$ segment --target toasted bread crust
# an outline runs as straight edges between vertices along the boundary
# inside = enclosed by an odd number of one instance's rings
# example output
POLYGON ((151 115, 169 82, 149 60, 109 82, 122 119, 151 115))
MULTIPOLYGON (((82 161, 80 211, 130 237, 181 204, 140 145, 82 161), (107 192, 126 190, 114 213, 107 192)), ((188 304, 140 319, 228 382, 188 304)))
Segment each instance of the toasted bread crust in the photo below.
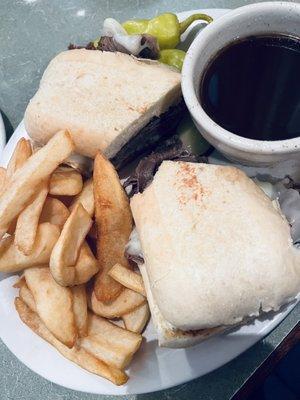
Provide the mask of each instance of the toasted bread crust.
POLYGON ((76 152, 87 156, 94 157, 97 151, 101 150, 110 158, 114 156, 124 144, 151 120, 155 116, 159 116, 173 104, 177 103, 181 95, 181 89, 180 85, 181 77, 179 73, 158 62, 149 62, 140 60, 126 54, 86 50, 80 49, 60 53, 52 60, 45 71, 41 81, 39 90, 30 102, 25 113, 25 125, 30 137, 39 143, 45 143, 60 129, 66 128, 70 130, 76 146, 76 152))
POLYGON ((300 252, 293 247, 288 223, 260 188, 241 171, 233 167, 165 161, 157 172, 151 185, 141 194, 135 195, 131 201, 131 207, 140 239, 154 300, 164 318, 177 328, 186 331, 236 324, 248 317, 257 316, 262 311, 276 310, 296 296, 300 288, 300 252))

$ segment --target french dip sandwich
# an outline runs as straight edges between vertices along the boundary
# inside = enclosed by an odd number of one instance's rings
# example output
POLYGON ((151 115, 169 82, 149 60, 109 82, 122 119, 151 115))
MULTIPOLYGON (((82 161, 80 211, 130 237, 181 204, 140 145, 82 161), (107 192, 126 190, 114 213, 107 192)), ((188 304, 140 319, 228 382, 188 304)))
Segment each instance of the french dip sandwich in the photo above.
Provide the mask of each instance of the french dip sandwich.
POLYGON ((293 246, 289 225, 276 206, 254 182, 241 171, 233 167, 170 161, 163 161, 152 182, 142 193, 135 194, 131 200, 131 207, 141 248, 139 251, 135 245, 135 253, 139 253, 139 265, 144 281, 153 321, 158 333, 160 345, 170 347, 186 347, 266 312, 279 310, 281 306, 294 298, 300 292, 300 251, 293 246))
POLYGON ((99 150, 112 160, 115 166, 119 167, 154 145, 163 138, 173 134, 185 108, 182 98, 181 89, 181 74, 170 67, 156 61, 138 59, 130 55, 117 52, 93 51, 82 49, 76 49, 58 54, 49 64, 41 80, 39 89, 30 102, 25 113, 25 127, 30 137, 39 144, 45 144, 59 129, 68 129, 72 134, 77 153, 93 158, 99 150))

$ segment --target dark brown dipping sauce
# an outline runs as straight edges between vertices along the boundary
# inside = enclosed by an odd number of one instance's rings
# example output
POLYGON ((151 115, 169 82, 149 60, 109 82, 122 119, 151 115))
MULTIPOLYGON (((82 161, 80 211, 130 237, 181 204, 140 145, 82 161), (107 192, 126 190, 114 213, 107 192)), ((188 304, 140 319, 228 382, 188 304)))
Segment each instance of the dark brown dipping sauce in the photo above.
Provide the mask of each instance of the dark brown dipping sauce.
POLYGON ((288 36, 273 36, 263 36, 249 37, 233 43, 221 51, 208 66, 200 85, 200 102, 205 111, 217 124, 233 133, 246 138, 262 140, 279 140, 300 137, 300 39, 288 36))

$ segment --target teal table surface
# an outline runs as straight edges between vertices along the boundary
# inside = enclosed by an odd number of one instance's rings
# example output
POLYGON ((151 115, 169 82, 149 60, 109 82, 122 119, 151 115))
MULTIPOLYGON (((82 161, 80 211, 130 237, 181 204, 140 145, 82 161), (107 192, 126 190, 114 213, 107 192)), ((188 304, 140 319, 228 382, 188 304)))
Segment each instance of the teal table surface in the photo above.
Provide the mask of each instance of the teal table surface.
MULTIPOLYGON (((10 135, 22 119, 27 103, 36 91, 42 73, 51 58, 58 52, 66 48, 69 42, 84 43, 98 36, 104 18, 110 16, 120 20, 136 17, 149 17, 165 11, 179 11, 204 8, 233 8, 254 2, 241 0, 173 0, 131 0, 127 1, 115 0, 0 0, 0 108, 5 120, 7 132, 10 135)), ((145 395, 124 396, 127 399, 175 399, 196 399, 227 400, 232 396, 281 342, 299 321, 300 303, 280 325, 265 338, 236 359, 219 369, 203 377, 172 389, 145 395)), ((50 383, 32 372, 18 361, 0 340, 0 400, 14 399, 47 400, 70 400, 101 399, 112 398, 109 396, 98 396, 71 391, 50 383)))

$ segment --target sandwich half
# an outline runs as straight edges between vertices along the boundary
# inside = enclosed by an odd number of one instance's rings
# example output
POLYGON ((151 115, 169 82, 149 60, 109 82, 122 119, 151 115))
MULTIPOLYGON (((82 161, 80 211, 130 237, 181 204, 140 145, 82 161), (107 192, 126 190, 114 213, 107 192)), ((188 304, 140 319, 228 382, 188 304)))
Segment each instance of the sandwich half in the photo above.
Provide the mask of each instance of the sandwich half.
POLYGON ((138 59, 130 55, 117 52, 94 51, 81 49, 59 53, 50 63, 44 73, 37 92, 30 102, 25 113, 25 127, 30 137, 40 144, 45 144, 59 129, 68 129, 72 134, 75 144, 77 153, 93 158, 99 149, 119 167, 151 147, 164 137, 173 134, 185 108, 181 92, 181 77, 180 73, 163 64, 156 61, 138 59))
POLYGON ((208 337, 240 324, 265 312, 276 311, 283 305, 295 298, 300 290, 300 251, 293 246, 288 223, 279 210, 258 186, 241 171, 233 167, 170 161, 164 161, 158 170, 151 184, 141 193, 135 194, 131 200, 131 207, 141 248, 140 267, 143 277, 154 323, 158 332, 160 345, 172 347, 183 347, 194 344, 208 337))

